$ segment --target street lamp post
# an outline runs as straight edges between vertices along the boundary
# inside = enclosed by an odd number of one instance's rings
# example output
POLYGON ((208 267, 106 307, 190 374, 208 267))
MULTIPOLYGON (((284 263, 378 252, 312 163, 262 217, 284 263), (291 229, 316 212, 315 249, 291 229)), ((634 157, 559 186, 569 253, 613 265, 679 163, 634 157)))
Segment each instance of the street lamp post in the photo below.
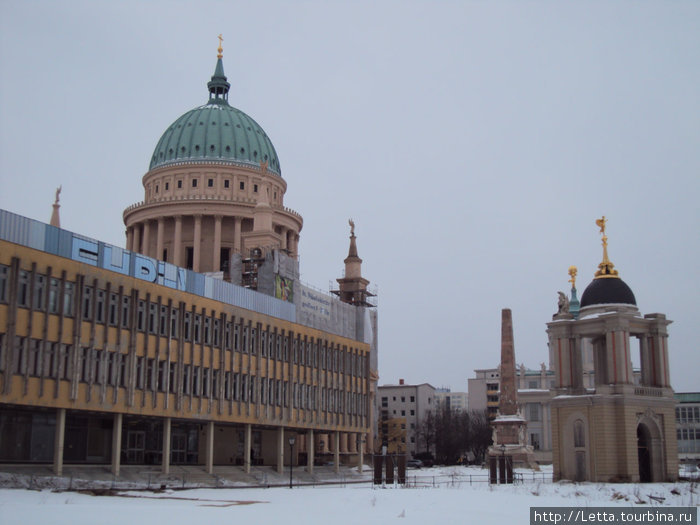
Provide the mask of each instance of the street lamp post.
POLYGON ((506 480, 507 476, 506 469, 507 471, 505 456, 506 445, 505 444, 501 444, 500 448, 502 453, 501 460, 501 466, 499 470, 499 472, 501 479, 499 483, 504 484, 508 482, 506 480))
POLYGON ((290 449, 290 481, 289 488, 292 489, 293 483, 293 447, 295 443, 295 437, 291 436, 288 440, 289 445, 290 449))

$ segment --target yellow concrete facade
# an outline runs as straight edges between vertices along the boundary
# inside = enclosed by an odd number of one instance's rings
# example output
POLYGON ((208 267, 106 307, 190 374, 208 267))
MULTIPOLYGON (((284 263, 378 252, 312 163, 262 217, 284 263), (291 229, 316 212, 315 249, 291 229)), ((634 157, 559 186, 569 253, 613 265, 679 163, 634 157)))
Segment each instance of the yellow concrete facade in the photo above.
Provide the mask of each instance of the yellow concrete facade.
MULTIPOLYGON (((154 418, 164 422, 164 435, 169 435, 171 420, 198 425, 202 450, 207 462, 229 462, 239 435, 260 430, 265 461, 281 460, 280 437, 285 432, 300 433, 295 451, 308 453, 304 443, 327 432, 346 445, 344 452, 357 451, 354 442, 370 430, 369 384, 369 345, 288 321, 0 240, 0 411, 19 409, 57 411, 57 428, 66 411, 114 417, 154 418), (217 433, 211 446, 202 438, 213 431, 217 433)), ((243 454, 247 465, 253 437, 244 434, 243 454)))

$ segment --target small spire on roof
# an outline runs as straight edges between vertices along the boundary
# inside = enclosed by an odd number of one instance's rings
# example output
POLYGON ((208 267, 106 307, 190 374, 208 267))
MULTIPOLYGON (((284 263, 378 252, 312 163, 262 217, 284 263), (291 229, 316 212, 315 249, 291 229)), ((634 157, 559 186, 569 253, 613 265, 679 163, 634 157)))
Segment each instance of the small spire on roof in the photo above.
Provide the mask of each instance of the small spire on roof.
POLYGON ((595 274, 594 279, 605 278, 619 278, 618 271, 614 268, 614 264, 609 260, 607 250, 607 238, 605 231, 607 219, 603 215, 602 218, 596 220, 596 224, 600 229, 600 233, 602 234, 603 256, 603 260, 598 266, 598 270, 595 274))
POLYGON ((218 36, 219 40, 219 44, 217 57, 217 61, 214 74, 211 78, 207 85, 210 94, 209 99, 209 104, 229 105, 227 101, 230 86, 224 73, 222 57, 223 53, 222 43, 223 39, 221 34, 218 36))
POLYGON ((569 313, 573 315, 577 319, 579 314, 580 308, 580 302, 577 297, 577 292, 575 284, 576 282, 577 269, 576 266, 570 266, 568 272, 569 276, 571 277, 569 281, 571 284, 571 297, 569 303, 569 313))
POLYGON ((50 226, 60 227, 60 223, 59 208, 60 208, 59 199, 62 188, 60 185, 56 190, 55 195, 55 201, 53 205, 53 209, 50 222, 50 226))

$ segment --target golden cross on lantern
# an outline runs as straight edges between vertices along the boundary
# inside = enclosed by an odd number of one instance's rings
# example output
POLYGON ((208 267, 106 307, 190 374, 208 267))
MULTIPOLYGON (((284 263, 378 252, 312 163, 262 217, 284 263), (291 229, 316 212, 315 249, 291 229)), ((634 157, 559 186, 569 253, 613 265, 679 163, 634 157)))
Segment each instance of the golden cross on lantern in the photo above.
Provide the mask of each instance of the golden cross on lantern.
POLYGON ((219 42, 218 53, 217 58, 222 58, 222 53, 223 51, 222 46, 223 38, 221 34, 218 35, 219 42))

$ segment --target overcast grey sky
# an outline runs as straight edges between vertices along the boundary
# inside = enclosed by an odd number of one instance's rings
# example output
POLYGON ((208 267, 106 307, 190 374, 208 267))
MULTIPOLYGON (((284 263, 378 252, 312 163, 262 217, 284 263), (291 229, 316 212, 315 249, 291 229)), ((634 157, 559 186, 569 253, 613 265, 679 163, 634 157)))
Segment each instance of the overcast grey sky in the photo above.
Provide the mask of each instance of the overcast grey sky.
POLYGON ((277 150, 288 189, 284 203, 305 217, 300 245, 302 280, 323 289, 341 274, 348 246, 348 217, 354 218, 364 275, 379 287, 380 383, 425 382, 464 391, 473 369, 497 366, 500 353, 500 309, 513 309, 516 360, 534 368, 548 359, 546 325, 556 310, 557 290, 568 290, 568 266, 579 266, 579 295, 590 281, 602 254, 596 218, 608 216, 609 257, 635 294, 641 313, 663 312, 675 322, 670 326, 671 381, 677 391, 700 391, 698 345, 700 218, 700 2, 470 2, 408 1, 340 2, 28 1, 0 0, 0 207, 48 223, 56 186, 63 185, 61 215, 64 228, 123 247, 123 209, 144 198, 141 181, 160 135, 179 115, 207 101, 206 83, 214 71, 218 33, 224 34, 224 69, 232 86, 229 100, 264 127, 277 150))

